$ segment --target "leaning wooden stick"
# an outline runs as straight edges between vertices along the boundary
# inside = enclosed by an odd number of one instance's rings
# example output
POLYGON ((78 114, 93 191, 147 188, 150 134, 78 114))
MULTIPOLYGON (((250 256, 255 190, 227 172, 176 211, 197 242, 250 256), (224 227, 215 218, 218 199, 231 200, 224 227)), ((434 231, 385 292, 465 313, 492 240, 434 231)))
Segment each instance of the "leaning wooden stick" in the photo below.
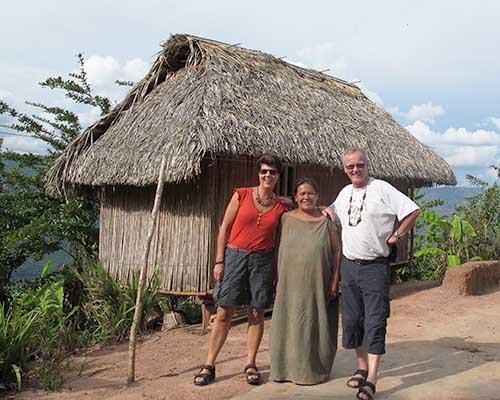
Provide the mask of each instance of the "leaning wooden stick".
POLYGON ((158 213, 160 207, 163 190, 166 161, 166 156, 164 155, 161 163, 155 199, 153 209, 151 215, 151 223, 146 242, 142 266, 141 267, 137 293, 134 316, 130 332, 129 347, 129 362, 128 369, 127 384, 132 384, 135 380, 135 364, 136 342, 138 327, 140 323, 142 311, 142 296, 147 274, 147 267, 151 244, 151 243, 156 226, 158 213))

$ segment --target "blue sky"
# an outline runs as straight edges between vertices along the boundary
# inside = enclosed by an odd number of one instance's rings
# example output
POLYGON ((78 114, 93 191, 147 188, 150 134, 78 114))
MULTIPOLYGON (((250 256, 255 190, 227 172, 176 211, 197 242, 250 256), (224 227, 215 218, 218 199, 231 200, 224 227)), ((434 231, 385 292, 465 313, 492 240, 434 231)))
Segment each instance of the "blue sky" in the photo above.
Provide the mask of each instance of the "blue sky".
MULTIPOLYGON (((408 1, 404 0, 372 2, 350 1, 256 1, 248 2, 224 1, 192 1, 176 2, 161 0, 124 1, 88 0, 84 2, 20 0, 3 4, 0 13, 0 98, 24 111, 32 111, 22 102, 29 100, 66 106, 71 104, 60 95, 38 87, 37 83, 50 76, 64 75, 76 68, 76 53, 83 52, 87 60, 89 78, 97 91, 119 101, 125 92, 111 84, 116 79, 138 80, 145 74, 164 40, 172 33, 189 33, 264 51, 298 64, 321 70, 329 69, 329 74, 350 81, 357 81, 367 95, 390 113, 419 140, 431 146, 452 165, 460 185, 465 184, 464 176, 468 173, 492 182, 496 175, 488 166, 500 163, 500 52, 497 44, 500 40, 500 2, 491 0, 471 1, 408 1)), ((44 152, 45 148, 41 142, 16 136, 0 134, 4 139, 4 147, 19 151, 44 152)), ((81 108, 81 117, 84 123, 91 123, 97 116, 96 110, 81 108)), ((7 123, 5 116, 0 116, 0 123, 7 123)))

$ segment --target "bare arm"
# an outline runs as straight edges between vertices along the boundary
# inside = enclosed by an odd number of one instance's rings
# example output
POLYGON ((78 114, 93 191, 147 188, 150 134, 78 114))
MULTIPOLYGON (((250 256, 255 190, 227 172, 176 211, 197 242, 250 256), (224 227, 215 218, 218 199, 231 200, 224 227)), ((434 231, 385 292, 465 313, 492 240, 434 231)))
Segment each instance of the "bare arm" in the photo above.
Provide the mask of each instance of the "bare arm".
POLYGON ((339 235, 338 229, 334 223, 332 224, 333 228, 330 234, 331 245, 333 254, 332 261, 332 281, 330 290, 330 294, 333 298, 337 297, 338 293, 338 285, 340 278, 340 263, 342 252, 342 246, 341 241, 339 235))
POLYGON ((388 238, 387 243, 390 244, 394 244, 412 228, 416 221, 420 213, 419 208, 406 216, 400 223, 397 229, 398 235, 397 237, 393 234, 388 238))
POLYGON ((216 251, 216 263, 213 271, 215 280, 220 281, 222 280, 224 269, 224 255, 226 243, 227 243, 230 231, 238 210, 239 203, 238 194, 239 193, 235 192, 232 197, 225 211, 224 217, 219 229, 217 240, 216 251))

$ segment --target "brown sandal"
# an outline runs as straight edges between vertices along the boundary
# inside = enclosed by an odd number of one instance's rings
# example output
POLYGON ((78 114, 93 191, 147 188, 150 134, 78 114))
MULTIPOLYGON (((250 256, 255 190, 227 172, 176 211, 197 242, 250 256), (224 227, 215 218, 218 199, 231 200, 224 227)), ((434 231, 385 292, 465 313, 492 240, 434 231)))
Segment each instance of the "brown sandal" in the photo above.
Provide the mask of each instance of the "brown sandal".
POLYGON ((253 385, 259 385, 260 383, 260 373, 257 368, 255 364, 249 364, 245 366, 244 371, 246 378, 247 383, 253 385), (250 369, 254 369, 255 371, 256 372, 251 371, 247 371, 250 369))
POLYGON ((365 383, 366 379, 368 376, 368 371, 359 369, 352 374, 353 376, 350 377, 346 383, 347 386, 354 389, 358 389, 365 383), (360 377, 356 377, 353 375, 361 375, 361 379, 360 377))
POLYGON ((367 400, 373 400, 375 395, 376 389, 376 385, 368 381, 365 381, 360 387, 357 394, 357 399, 364 400, 362 396, 364 395, 365 396, 367 400), (368 387, 371 391, 367 390, 368 387))
POLYGON ((200 372, 194 376, 193 380, 193 384, 199 386, 203 386, 207 385, 215 380, 215 366, 207 365, 202 365, 200 368, 200 372), (209 371, 209 373, 203 372, 202 373, 203 369, 205 369, 209 371), (201 380, 197 380, 197 378, 201 378, 201 380))

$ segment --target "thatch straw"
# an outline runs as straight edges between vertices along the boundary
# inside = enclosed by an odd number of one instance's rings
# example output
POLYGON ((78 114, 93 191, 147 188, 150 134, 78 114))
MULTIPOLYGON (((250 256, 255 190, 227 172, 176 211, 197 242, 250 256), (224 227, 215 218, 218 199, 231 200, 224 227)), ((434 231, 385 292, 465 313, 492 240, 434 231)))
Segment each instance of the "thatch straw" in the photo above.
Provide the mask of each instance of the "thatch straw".
POLYGON ((341 155, 346 148, 364 147, 370 160, 372 175, 383 178, 411 180, 415 186, 438 184, 456 185, 456 179, 448 164, 394 121, 391 116, 372 102, 355 86, 317 71, 301 68, 264 53, 188 35, 175 35, 167 41, 150 71, 112 111, 89 128, 69 146, 48 174, 47 187, 51 194, 60 194, 74 186, 130 185, 141 186, 152 184, 157 180, 158 166, 164 152, 168 155, 166 182, 187 181, 200 174, 202 158, 253 156, 266 152, 274 153, 287 162, 341 168, 341 155))

